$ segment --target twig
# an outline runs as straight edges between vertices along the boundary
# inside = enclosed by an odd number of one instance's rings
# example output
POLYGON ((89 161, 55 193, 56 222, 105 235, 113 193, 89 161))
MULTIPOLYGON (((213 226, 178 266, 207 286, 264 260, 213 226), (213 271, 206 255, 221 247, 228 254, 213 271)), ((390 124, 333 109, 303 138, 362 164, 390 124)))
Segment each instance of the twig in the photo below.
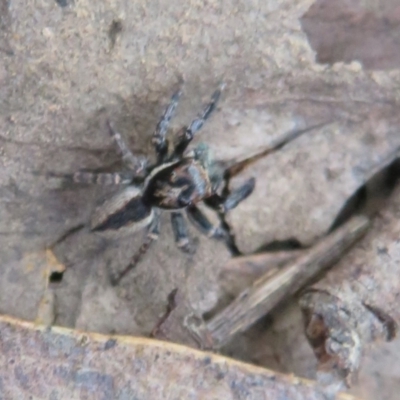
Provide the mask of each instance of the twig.
POLYGON ((178 289, 176 288, 169 293, 167 300, 167 305, 166 310, 153 329, 150 335, 150 337, 157 338, 157 337, 162 325, 167 319, 171 313, 176 307, 177 306, 176 301, 176 297, 178 289))
POLYGON ((282 300, 295 293, 316 276, 339 260, 343 253, 366 232, 370 222, 366 217, 358 216, 353 218, 340 228, 325 238, 290 264, 283 268, 271 277, 268 272, 259 279, 249 288, 244 291, 227 307, 207 322, 207 328, 213 340, 213 345, 216 349, 228 342, 236 334, 246 330, 259 319, 268 313, 282 300))

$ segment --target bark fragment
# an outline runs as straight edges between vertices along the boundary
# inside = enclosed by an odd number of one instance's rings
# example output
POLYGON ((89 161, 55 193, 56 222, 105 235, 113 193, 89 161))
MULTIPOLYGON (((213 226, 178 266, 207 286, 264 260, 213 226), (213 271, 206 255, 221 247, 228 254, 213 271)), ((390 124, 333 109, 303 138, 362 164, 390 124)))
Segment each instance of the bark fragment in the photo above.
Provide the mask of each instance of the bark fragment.
POLYGON ((400 288, 400 224, 399 219, 400 197, 400 188, 397 188, 384 209, 379 213, 369 233, 325 278, 306 291, 299 302, 304 315, 307 337, 319 361, 320 378, 326 381, 334 382, 340 379, 349 385, 353 382, 360 365, 362 354, 371 343, 381 341, 390 341, 395 337, 400 318, 398 303, 400 288))

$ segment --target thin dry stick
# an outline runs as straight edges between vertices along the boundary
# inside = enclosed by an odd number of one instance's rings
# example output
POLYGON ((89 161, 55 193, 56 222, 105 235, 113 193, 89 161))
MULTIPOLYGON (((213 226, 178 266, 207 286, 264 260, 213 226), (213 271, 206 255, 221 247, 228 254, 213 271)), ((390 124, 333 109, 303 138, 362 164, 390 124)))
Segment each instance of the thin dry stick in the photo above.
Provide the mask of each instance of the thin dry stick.
POLYGON ((229 342, 235 334, 246 330, 259 319, 268 313, 282 300, 295 293, 317 275, 338 261, 344 252, 368 230, 370 220, 362 216, 355 216, 340 228, 325 238, 301 256, 271 277, 268 272, 259 279, 249 288, 244 291, 227 307, 207 322, 206 327, 213 340, 213 345, 216 349, 229 342))

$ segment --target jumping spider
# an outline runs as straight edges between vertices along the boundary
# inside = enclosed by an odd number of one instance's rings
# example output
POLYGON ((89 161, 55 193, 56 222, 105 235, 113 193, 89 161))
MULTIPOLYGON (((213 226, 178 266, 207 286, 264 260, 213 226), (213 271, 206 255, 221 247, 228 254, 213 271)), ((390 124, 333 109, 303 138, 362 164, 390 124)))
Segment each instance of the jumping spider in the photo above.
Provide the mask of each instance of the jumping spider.
POLYGON ((107 200, 94 211, 90 223, 91 230, 109 236, 132 234, 147 227, 147 235, 137 253, 133 256, 129 265, 115 280, 115 284, 132 268, 133 268, 148 249, 151 243, 159 237, 160 211, 170 211, 172 226, 177 246, 184 252, 192 251, 187 232, 186 223, 182 212, 185 211, 189 219, 198 230, 211 238, 226 240, 228 247, 231 243, 230 236, 223 224, 215 227, 195 204, 203 201, 205 205, 216 211, 221 215, 234 208, 253 192, 255 181, 253 177, 232 192, 220 190, 224 180, 224 171, 212 158, 209 148, 203 143, 198 144, 193 150, 187 150, 188 145, 215 109, 223 88, 222 84, 213 94, 210 101, 199 116, 192 121, 190 125, 181 129, 171 152, 168 152, 167 130, 181 95, 180 89, 173 95, 155 130, 152 140, 158 160, 154 165, 149 165, 147 160, 132 153, 119 133, 115 131, 110 122, 107 122, 109 133, 114 140, 129 171, 114 173, 100 173, 78 172, 69 176, 72 181, 80 183, 113 184, 127 186, 107 200))

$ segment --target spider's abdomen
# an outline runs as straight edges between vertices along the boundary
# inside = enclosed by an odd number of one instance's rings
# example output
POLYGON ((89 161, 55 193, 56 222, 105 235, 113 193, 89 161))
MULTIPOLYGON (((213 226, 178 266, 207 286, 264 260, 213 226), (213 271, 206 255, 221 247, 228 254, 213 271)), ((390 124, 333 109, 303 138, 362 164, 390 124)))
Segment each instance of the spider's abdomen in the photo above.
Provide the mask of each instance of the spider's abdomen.
POLYGON ((161 170, 152 178, 147 187, 145 197, 147 201, 157 207, 165 209, 178 209, 183 208, 201 201, 212 194, 212 190, 210 180, 206 169, 198 162, 192 159, 187 159, 161 170))
POLYGON ((91 230, 102 234, 106 236, 118 236, 132 234, 148 225, 153 218, 153 213, 152 208, 144 203, 142 198, 140 189, 134 186, 128 186, 125 189, 111 197, 98 207, 94 212, 91 219, 91 230))

